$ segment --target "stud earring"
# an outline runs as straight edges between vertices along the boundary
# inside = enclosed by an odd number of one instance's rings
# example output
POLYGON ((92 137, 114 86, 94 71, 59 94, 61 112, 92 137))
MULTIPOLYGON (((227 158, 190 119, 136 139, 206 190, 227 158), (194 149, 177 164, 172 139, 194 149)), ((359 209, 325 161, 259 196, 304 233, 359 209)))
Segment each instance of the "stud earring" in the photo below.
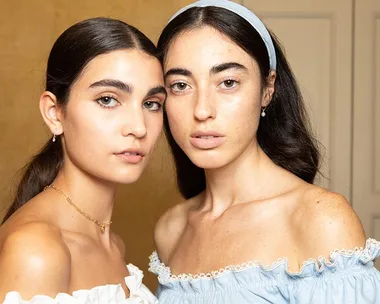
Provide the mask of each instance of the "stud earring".
POLYGON ((52 142, 54 143, 56 140, 56 136, 57 135, 53 134, 52 142))
POLYGON ((265 117, 266 116, 265 109, 267 108, 262 108, 261 117, 265 117))

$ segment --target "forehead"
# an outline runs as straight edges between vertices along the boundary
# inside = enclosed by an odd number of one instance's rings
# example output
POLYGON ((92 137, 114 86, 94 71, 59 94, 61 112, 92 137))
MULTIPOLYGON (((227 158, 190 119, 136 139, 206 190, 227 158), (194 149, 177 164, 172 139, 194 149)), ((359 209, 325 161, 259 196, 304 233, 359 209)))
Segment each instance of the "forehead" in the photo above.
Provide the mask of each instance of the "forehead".
POLYGON ((165 70, 178 66, 197 68, 209 68, 223 62, 229 62, 234 61, 242 64, 248 68, 255 68, 256 63, 254 59, 239 46, 228 37, 212 27, 206 26, 201 28, 191 29, 180 34, 172 41, 168 51, 164 66, 165 70))
POLYGON ((78 79, 79 82, 90 84, 101 79, 116 79, 127 82, 132 84, 139 83, 150 85, 152 82, 156 84, 162 81, 162 70, 158 59, 142 51, 134 49, 128 49, 124 50, 118 50, 97 56, 90 61, 84 69, 81 75, 78 79))

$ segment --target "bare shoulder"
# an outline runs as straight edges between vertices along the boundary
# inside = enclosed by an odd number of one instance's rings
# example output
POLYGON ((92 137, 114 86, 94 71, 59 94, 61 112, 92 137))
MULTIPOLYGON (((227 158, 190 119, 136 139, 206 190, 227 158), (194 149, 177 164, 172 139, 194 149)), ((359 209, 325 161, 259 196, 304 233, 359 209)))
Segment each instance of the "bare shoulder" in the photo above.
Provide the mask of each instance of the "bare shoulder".
POLYGON ((319 256, 328 256, 333 251, 339 249, 350 249, 364 246, 366 239, 363 227, 359 218, 347 200, 344 196, 313 185, 310 185, 304 192, 299 215, 299 233, 300 247, 304 248, 304 252, 307 258, 319 256))
POLYGON ((22 295, 23 299, 29 299, 38 294, 55 297, 58 292, 67 292, 69 283, 71 259, 69 250, 62 239, 59 229, 52 225, 39 222, 32 222, 18 226, 2 238, 0 246, 0 303, 8 291, 17 291, 22 295))
POLYGON ((180 203, 168 209, 160 218, 156 224, 154 234, 155 244, 159 255, 162 261, 166 261, 175 247, 187 223, 187 218, 189 210, 196 204, 196 198, 193 198, 186 201, 180 203))

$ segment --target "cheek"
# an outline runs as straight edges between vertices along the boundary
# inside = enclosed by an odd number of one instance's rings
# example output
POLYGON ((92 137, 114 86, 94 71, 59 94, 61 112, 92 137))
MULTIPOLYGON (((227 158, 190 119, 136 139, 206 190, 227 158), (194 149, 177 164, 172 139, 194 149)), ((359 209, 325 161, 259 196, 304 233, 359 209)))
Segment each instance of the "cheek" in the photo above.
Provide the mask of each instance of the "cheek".
POLYGON ((179 107, 171 105, 166 108, 166 109, 170 130, 174 138, 177 142, 181 142, 181 140, 186 132, 186 130, 190 128, 192 121, 189 121, 188 116, 188 114, 192 112, 190 111, 186 112, 183 107, 179 107))
POLYGON ((250 108, 252 109, 248 109, 245 111, 240 111, 234 114, 237 134, 239 134, 242 136, 254 137, 258 127, 260 117, 259 112, 259 108, 250 108))
POLYGON ((169 120, 174 120, 180 115, 186 114, 184 113, 190 110, 185 108, 187 103, 184 101, 176 100, 176 98, 171 97, 168 97, 165 106, 165 110, 167 114, 169 120))
POLYGON ((88 109, 84 110, 78 111, 71 113, 70 117, 66 122, 64 126, 64 136, 66 144, 66 148, 70 154, 70 151, 81 157, 91 158, 107 147, 109 147, 108 141, 112 138, 113 120, 108 120, 97 113, 88 109), (99 149, 100 144, 104 149, 99 149))
POLYGON ((224 104, 222 111, 219 111, 222 117, 219 117, 220 121, 226 130, 237 143, 242 138, 254 138, 259 123, 260 115, 260 109, 261 109, 259 101, 254 99, 243 96, 243 97, 224 104))
POLYGON ((254 115, 260 111, 261 107, 261 99, 259 94, 253 90, 249 88, 244 90, 240 93, 233 97, 227 102, 219 102, 224 107, 224 111, 228 111, 232 115, 239 115, 239 118, 243 118, 245 116, 250 116, 254 115))
POLYGON ((155 144, 158 139, 160 134, 161 134, 163 127, 163 117, 162 113, 149 113, 146 117, 145 119, 147 128, 147 133, 149 138, 150 138, 152 146, 155 144))
POLYGON ((84 117, 77 119, 77 117, 69 121, 68 129, 73 136, 78 138, 78 140, 87 141, 91 141, 96 138, 98 139, 102 138, 102 134, 109 133, 109 129, 111 128, 110 124, 104 123, 99 119, 95 119, 91 115, 87 115, 84 117))

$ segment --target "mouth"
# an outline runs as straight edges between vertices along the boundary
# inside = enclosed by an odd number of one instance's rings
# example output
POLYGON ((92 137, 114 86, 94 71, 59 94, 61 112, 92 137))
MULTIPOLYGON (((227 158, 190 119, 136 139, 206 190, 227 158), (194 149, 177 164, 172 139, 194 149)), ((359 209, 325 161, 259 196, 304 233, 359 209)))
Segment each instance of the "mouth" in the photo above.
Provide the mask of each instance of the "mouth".
POLYGON ((137 155, 135 156, 139 155, 144 156, 138 152, 124 152, 119 154, 130 155, 137 155))
POLYGON ((224 134, 222 134, 218 132, 210 130, 206 131, 196 131, 191 134, 191 137, 198 138, 209 138, 220 137, 224 137, 224 134))
POLYGON ((133 164, 137 164, 141 162, 143 159, 145 155, 142 151, 130 149, 114 154, 123 161, 127 163, 133 164))
POLYGON ((195 136, 195 138, 208 139, 217 138, 221 136, 204 135, 206 136, 195 136))
POLYGON ((224 135, 214 132, 196 132, 191 135, 190 141, 193 146, 198 149, 204 150, 208 150, 216 148, 221 145, 224 141, 224 135))

